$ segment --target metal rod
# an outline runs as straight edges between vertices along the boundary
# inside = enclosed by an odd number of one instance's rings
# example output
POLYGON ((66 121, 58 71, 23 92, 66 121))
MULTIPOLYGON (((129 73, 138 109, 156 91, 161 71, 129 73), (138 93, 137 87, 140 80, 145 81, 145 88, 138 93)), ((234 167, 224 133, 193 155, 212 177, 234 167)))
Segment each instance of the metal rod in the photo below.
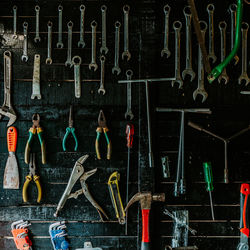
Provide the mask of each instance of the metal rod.
POLYGON ((170 108, 163 108, 157 107, 156 110, 156 112, 175 112, 196 113, 210 114, 212 113, 210 109, 202 108, 196 108, 186 109, 170 108))
MULTIPOLYGON (((141 79, 135 79, 131 80, 128 82, 135 83, 139 83, 154 82, 170 81, 172 81, 176 79, 175 77, 171 78, 157 78, 141 79)), ((118 83, 127 83, 128 81, 129 80, 119 80, 118 83)))

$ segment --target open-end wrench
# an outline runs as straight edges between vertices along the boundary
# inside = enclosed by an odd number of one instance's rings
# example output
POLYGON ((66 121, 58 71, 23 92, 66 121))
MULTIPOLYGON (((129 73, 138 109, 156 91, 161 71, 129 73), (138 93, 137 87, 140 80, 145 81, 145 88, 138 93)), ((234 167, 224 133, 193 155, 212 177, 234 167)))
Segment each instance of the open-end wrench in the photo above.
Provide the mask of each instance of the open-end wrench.
POLYGON ((48 30, 48 44, 47 53, 46 64, 52 64, 52 55, 51 57, 52 51, 52 23, 50 20, 47 24, 48 30))
POLYGON ((92 21, 91 23, 92 35, 92 50, 91 63, 89 64, 89 68, 91 71, 93 67, 94 71, 96 71, 98 68, 98 66, 96 62, 96 35, 97 23, 96 21, 92 21))
POLYGON ((124 60, 125 56, 127 59, 127 61, 129 61, 131 57, 131 55, 129 51, 129 15, 130 7, 129 5, 125 5, 123 6, 124 18, 124 50, 122 54, 122 59, 124 60))
POLYGON ((85 10, 85 5, 80 5, 80 14, 81 12, 80 17, 80 39, 78 43, 78 47, 81 48, 79 47, 83 48, 85 47, 84 36, 84 26, 85 10))
POLYGON ((207 6, 207 10, 209 18, 209 49, 208 58, 211 59, 212 59, 212 63, 215 63, 217 59, 216 55, 215 57, 214 46, 214 10, 215 8, 213 4, 208 4, 207 6))
POLYGON ((181 77, 180 68, 180 31, 182 27, 182 23, 179 21, 175 21, 173 24, 173 28, 175 31, 175 80, 172 81, 171 84, 173 88, 175 82, 179 83, 179 88, 182 88, 183 84, 183 81, 181 77))
POLYGON ((106 91, 104 87, 104 83, 105 71, 105 57, 103 54, 100 58, 101 66, 101 73, 100 86, 98 90, 99 95, 100 94, 102 93, 103 95, 107 92, 106 91))
MULTIPOLYGON (((129 117, 130 120, 132 120, 134 116, 132 112, 132 89, 131 82, 129 81, 127 83, 127 110, 125 114, 125 119, 127 119, 129 117)), ((131 80, 133 75, 133 71, 131 70, 127 70, 126 72, 127 80, 130 80, 131 80)))
POLYGON ((6 116, 10 119, 7 125, 7 127, 11 126, 16 120, 17 117, 15 112, 12 106, 11 101, 11 95, 12 75, 12 71, 11 52, 9 51, 5 51, 4 54, 4 102, 1 108, 0 109, 0 118, 1 120, 2 116, 6 116))
POLYGON ((241 84, 243 80, 245 82, 245 86, 247 86, 249 84, 250 80, 247 73, 247 35, 249 27, 248 23, 244 22, 243 21, 241 29, 242 33, 242 72, 239 78, 238 79, 238 83, 241 84))
POLYGON ((74 66, 74 74, 75 90, 75 96, 76 98, 80 98, 81 96, 81 83, 80 70, 80 66, 82 61, 80 56, 74 56, 72 59, 72 63, 74 66))
MULTIPOLYGON (((202 104, 207 99, 208 95, 208 94, 205 89, 204 84, 204 78, 205 80, 204 73, 204 69, 202 57, 202 54, 200 46, 199 45, 198 58, 198 85, 197 89, 193 92, 193 98, 195 102, 197 95, 202 95, 202 104)), ((201 33, 203 37, 203 39, 205 39, 205 35, 207 28, 207 23, 204 21, 200 21, 201 33)))
POLYGON ((13 37, 12 35, 13 39, 17 39, 17 7, 15 4, 13 7, 13 37))
POLYGON ((165 13, 165 18, 164 35, 164 47, 161 52, 161 57, 163 57, 165 53, 168 59, 169 58, 171 54, 171 53, 169 49, 169 16, 171 9, 172 8, 168 5, 166 5, 163 7, 164 15, 165 13))
POLYGON ((68 31, 68 44, 67 55, 67 59, 65 63, 65 66, 72 66, 72 33, 73 23, 74 22, 70 21, 67 23, 68 31))
POLYGON ((39 54, 35 54, 34 57, 34 64, 33 75, 32 88, 32 92, 31 99, 36 99, 34 98, 41 99, 40 86, 40 56, 39 54))
POLYGON ((36 34, 34 39, 34 43, 35 41, 36 43, 41 41, 41 39, 39 33, 39 18, 40 8, 37 4, 35 7, 36 17, 36 34))
POLYGON ((107 7, 104 5, 101 6, 102 18, 102 45, 100 49, 100 52, 103 53, 107 54, 108 53, 108 49, 106 45, 106 40, 107 42, 106 35, 106 15, 107 7))
POLYGON ((120 42, 120 31, 121 23, 118 21, 116 21, 115 24, 115 52, 114 63, 114 67, 112 69, 112 73, 115 74, 115 72, 118 76, 121 72, 121 70, 119 66, 119 58, 120 42))
POLYGON ((182 78, 185 79, 186 75, 189 75, 191 79, 191 81, 193 81, 196 75, 192 68, 192 42, 191 35, 192 37, 191 28, 191 24, 192 14, 189 6, 186 6, 183 10, 184 16, 185 14, 186 26, 186 67, 184 71, 182 73, 182 78))
POLYGON ((23 32, 24 36, 23 45, 23 53, 22 58, 21 56, 22 61, 27 62, 28 60, 28 56, 27 52, 28 46, 28 24, 29 23, 25 22, 23 24, 23 32))
MULTIPOLYGON (((221 62, 223 62, 225 58, 226 54, 226 31, 227 25, 225 21, 223 21, 219 23, 220 34, 221 48, 221 62)), ((227 74, 226 67, 225 67, 222 72, 221 74, 218 78, 218 82, 221 83, 222 79, 226 85, 227 84, 229 80, 229 78, 227 74)))
POLYGON ((58 37, 57 48, 63 48, 64 46, 62 40, 62 17, 63 7, 64 6, 60 5, 58 7, 58 37))

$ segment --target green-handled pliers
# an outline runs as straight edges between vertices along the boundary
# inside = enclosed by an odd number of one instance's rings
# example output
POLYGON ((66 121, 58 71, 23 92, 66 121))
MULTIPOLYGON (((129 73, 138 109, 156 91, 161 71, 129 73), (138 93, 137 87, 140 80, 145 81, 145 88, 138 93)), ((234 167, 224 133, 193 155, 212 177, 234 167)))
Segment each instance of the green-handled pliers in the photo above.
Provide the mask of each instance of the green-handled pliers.
POLYGON ((96 130, 97 134, 95 145, 97 158, 98 159, 100 160, 101 158, 99 146, 99 141, 101 133, 104 132, 105 138, 106 138, 107 146, 107 159, 110 160, 111 156, 111 142, 109 138, 107 132, 110 130, 107 127, 106 123, 106 119, 102 110, 101 109, 99 115, 98 119, 98 123, 99 125, 96 130))
POLYGON ((63 139, 62 146, 64 151, 66 151, 66 140, 69 134, 71 133, 73 135, 75 142, 75 146, 74 151, 77 151, 78 146, 78 142, 77 138, 75 134, 75 128, 73 126, 73 107, 71 104, 70 108, 69 121, 69 125, 66 129, 66 132, 63 139))

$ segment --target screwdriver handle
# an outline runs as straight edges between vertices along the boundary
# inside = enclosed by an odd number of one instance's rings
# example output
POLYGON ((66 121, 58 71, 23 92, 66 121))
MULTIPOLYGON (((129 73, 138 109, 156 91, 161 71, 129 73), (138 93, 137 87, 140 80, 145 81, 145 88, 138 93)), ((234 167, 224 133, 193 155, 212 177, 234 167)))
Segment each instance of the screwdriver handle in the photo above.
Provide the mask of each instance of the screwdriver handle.
POLYGON ((12 126, 13 127, 9 127, 7 131, 7 139, 8 151, 10 152, 14 152, 16 151, 17 141, 17 130, 16 128, 12 126))
POLYGON ((207 191, 213 191, 214 187, 213 186, 213 177, 212 173, 211 162, 205 162, 203 163, 204 175, 205 181, 207 185, 206 187, 207 191))
POLYGON ((127 142, 127 146, 128 148, 132 148, 133 141, 134 131, 134 125, 132 124, 127 124, 126 129, 126 133, 127 137, 126 135, 127 142))
POLYGON ((248 212, 247 212, 249 208, 248 207, 248 202, 250 191, 250 185, 245 183, 243 183, 242 185, 241 183, 240 196, 240 232, 244 234, 248 237, 249 237, 249 225, 248 216, 248 212))

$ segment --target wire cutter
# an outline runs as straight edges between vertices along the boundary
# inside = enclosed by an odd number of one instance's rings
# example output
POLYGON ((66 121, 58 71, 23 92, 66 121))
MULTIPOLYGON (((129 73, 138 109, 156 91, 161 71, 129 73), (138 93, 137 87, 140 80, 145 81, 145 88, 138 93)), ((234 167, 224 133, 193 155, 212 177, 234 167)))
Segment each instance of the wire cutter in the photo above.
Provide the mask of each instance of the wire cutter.
POLYGON ((66 132, 64 136, 62 144, 64 152, 65 150, 66 152, 66 140, 69 134, 71 133, 73 135, 75 142, 75 146, 74 151, 77 151, 78 146, 78 142, 77 138, 75 134, 75 128, 73 126, 73 107, 71 104, 70 108, 69 121, 69 125, 66 129, 66 132))
POLYGON ((33 178, 33 180, 36 184, 38 193, 37 200, 37 202, 40 203, 42 196, 42 191, 40 181, 40 176, 37 175, 36 172, 35 158, 35 154, 33 152, 30 156, 29 169, 29 173, 26 177, 25 184, 24 182, 22 193, 24 203, 25 202, 29 201, 28 200, 27 190, 30 182, 31 182, 33 178))
POLYGON ((101 109, 99 115, 98 119, 98 123, 99 125, 96 130, 97 134, 95 145, 96 153, 98 159, 100 160, 101 158, 99 146, 99 141, 101 133, 104 132, 105 137, 107 142, 107 159, 110 160, 111 156, 111 142, 109 138, 107 132, 110 130, 107 127, 106 123, 106 119, 102 110, 101 109))
POLYGON ((30 159, 31 143, 35 134, 37 133, 39 141, 41 146, 42 158, 42 164, 46 164, 46 153, 45 144, 42 136, 43 132, 43 130, 40 126, 40 118, 39 114, 34 114, 32 117, 33 126, 29 129, 29 136, 28 140, 26 144, 25 153, 25 163, 29 165, 30 159))

